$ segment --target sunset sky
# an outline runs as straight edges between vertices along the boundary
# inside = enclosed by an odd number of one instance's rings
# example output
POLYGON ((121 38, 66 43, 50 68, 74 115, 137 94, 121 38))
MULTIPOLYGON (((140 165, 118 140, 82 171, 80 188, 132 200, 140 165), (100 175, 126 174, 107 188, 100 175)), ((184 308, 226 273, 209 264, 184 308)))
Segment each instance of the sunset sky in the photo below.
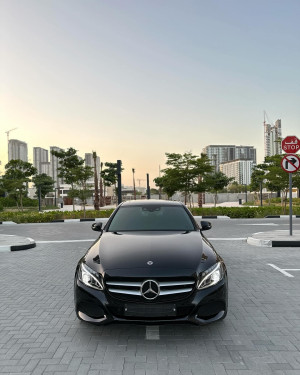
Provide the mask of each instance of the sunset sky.
POLYGON ((123 182, 127 185, 132 184, 131 168, 135 168, 137 179, 146 179, 146 173, 150 173, 150 180, 158 176, 159 165, 164 168, 165 152, 183 152, 190 151, 198 155, 207 144, 254 145, 257 149, 259 163, 263 158, 263 110, 267 112, 270 122, 282 119, 283 135, 300 135, 300 0, 254 0, 249 1, 237 0, 158 0, 102 0, 0 0, 0 146, 1 174, 7 161, 7 139, 5 131, 16 128, 10 135, 10 139, 17 139, 28 143, 29 159, 33 163, 32 148, 37 146, 49 149, 50 145, 64 148, 74 147, 80 156, 95 150, 103 162, 121 159, 124 167, 123 182))

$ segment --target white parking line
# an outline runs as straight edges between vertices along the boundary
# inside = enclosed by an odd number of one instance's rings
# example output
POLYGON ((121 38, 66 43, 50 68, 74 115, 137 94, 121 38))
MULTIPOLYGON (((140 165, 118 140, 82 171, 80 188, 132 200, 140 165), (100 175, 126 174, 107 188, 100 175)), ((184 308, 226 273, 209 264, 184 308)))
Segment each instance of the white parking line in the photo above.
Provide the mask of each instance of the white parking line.
POLYGON ((95 241, 95 239, 85 239, 81 240, 65 240, 49 241, 36 241, 36 244, 40 244, 55 243, 66 243, 83 242, 88 242, 95 241))
POLYGON ((253 223, 255 224, 251 223, 247 223, 245 224, 238 224, 236 225, 243 226, 250 226, 248 225, 253 226, 277 226, 280 224, 272 223, 253 223))
POLYGON ((248 239, 246 238, 208 238, 208 240, 224 241, 245 241, 248 239))
POLYGON ((294 276, 291 274, 285 271, 300 271, 300 269, 282 269, 278 267, 273 264, 267 264, 277 270, 286 276, 289 277, 293 278, 294 276))
POLYGON ((159 330, 159 326, 146 326, 146 340, 159 340, 160 338, 159 330))

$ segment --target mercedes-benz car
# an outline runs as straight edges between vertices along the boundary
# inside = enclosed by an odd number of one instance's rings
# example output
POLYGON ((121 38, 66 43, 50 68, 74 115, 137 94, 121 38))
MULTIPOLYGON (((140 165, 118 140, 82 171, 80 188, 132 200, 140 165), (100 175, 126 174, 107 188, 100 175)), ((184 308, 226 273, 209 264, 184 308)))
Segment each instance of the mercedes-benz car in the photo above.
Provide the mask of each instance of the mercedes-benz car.
POLYGON ((76 313, 79 319, 90 323, 103 324, 114 322, 141 322, 150 323, 179 322, 189 322, 201 325, 213 322, 225 318, 227 311, 227 271, 223 260, 202 232, 211 228, 211 224, 205 220, 198 224, 188 209, 180 202, 156 200, 122 202, 114 211, 103 228, 101 222, 93 223, 92 228, 99 232, 99 237, 79 261, 76 270, 74 288, 76 313))

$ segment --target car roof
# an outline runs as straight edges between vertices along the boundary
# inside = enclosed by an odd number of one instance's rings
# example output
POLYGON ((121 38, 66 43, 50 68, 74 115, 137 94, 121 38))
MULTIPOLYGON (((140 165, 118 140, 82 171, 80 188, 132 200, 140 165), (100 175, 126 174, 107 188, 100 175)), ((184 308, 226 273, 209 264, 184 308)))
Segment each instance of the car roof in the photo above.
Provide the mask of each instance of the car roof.
POLYGON ((122 206, 142 206, 140 205, 147 206, 180 206, 184 205, 180 202, 178 201, 158 200, 143 200, 139 199, 141 200, 135 200, 127 201, 122 203, 122 206))

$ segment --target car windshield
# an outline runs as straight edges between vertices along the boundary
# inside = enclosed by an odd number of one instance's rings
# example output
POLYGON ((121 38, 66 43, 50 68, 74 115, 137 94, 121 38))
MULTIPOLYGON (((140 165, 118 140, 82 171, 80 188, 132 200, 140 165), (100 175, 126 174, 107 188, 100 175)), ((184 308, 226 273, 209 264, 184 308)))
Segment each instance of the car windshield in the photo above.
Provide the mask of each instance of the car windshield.
POLYGON ((143 205, 139 206, 121 206, 113 218, 108 230, 109 232, 132 231, 194 231, 195 229, 193 222, 183 207, 179 206, 156 206, 143 205))

